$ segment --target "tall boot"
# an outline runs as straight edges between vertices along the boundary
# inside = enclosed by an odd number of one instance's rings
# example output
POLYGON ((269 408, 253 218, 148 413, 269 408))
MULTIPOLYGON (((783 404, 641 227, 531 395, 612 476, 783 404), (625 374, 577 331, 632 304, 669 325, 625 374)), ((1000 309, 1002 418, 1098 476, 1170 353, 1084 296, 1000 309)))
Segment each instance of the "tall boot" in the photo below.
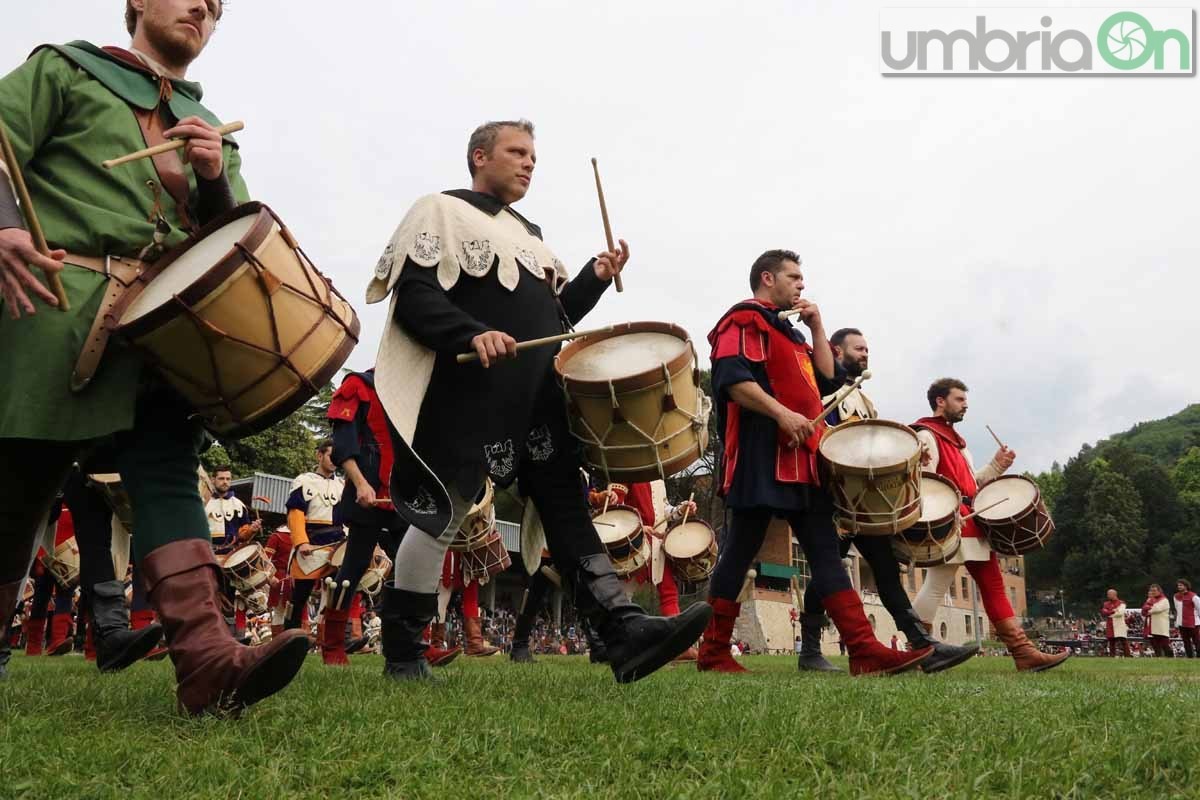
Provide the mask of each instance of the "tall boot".
POLYGON ((425 656, 427 647, 423 640, 423 634, 426 627, 437 613, 437 593, 422 594, 399 589, 387 584, 383 590, 383 604, 380 612, 381 628, 381 648, 385 658, 384 675, 395 680, 435 680, 430 665, 425 656))
POLYGON ((15 616, 14 611, 19 591, 23 581, 18 581, 0 585, 0 613, 7 613, 3 620, 4 624, 0 628, 0 633, 3 633, 3 639, 0 643, 0 680, 4 680, 7 676, 7 667, 11 657, 12 645, 12 623, 15 616))
POLYGON ((101 672, 116 672, 124 669, 150 653, 158 643, 162 634, 162 626, 155 624, 148 624, 137 630, 129 630, 130 616, 125 604, 124 584, 120 581, 112 580, 96 584, 91 591, 91 617, 88 634, 93 638, 97 656, 97 666, 101 672))
POLYGON ((286 632, 266 645, 253 648, 240 645, 233 640, 220 609, 219 570, 208 542, 201 539, 185 539, 158 546, 145 557, 140 566, 149 601, 162 623, 177 680, 177 699, 179 707, 188 714, 197 715, 207 712, 233 715, 284 688, 302 667, 309 645, 308 638, 298 631, 286 632))
POLYGON ((884 646, 877 640, 865 615, 861 599, 854 589, 845 589, 823 597, 822 602, 848 649, 851 675, 893 674, 915 668, 934 651, 931 646, 907 652, 894 651, 884 646))
POLYGON ((1051 655, 1040 652, 1028 639, 1016 617, 1010 617, 995 623, 995 628, 999 639, 1004 643, 1013 659, 1018 671, 1040 672, 1056 667, 1071 656, 1069 652, 1051 655))
POLYGON ((50 656, 61 656, 71 652, 73 645, 70 626, 72 616, 69 612, 61 613, 55 612, 50 619, 50 640, 46 647, 46 654, 50 656))
POLYGON ((711 618, 703 632, 703 640, 699 649, 697 667, 698 671, 713 671, 727 673, 743 673, 748 671, 733 658, 731 652, 731 641, 733 629, 740 612, 740 603, 722 598, 710 598, 709 602, 713 610, 711 618))
POLYGON ((934 639, 930 633, 931 625, 921 621, 914 610, 910 609, 895 622, 906 637, 913 650, 928 647, 934 648, 932 654, 920 663, 920 668, 924 673, 930 674, 946 670, 963 663, 975 656, 979 649, 978 643, 964 646, 954 646, 934 639))
POLYGON ((606 646, 610 666, 618 683, 628 683, 646 677, 692 646, 704 629, 712 613, 711 607, 705 603, 694 604, 678 616, 670 618, 650 616, 628 599, 607 555, 597 553, 580 558, 573 575, 577 605, 596 626, 606 646))
POLYGON ((323 663, 328 666, 348 666, 349 662, 346 652, 346 625, 348 617, 348 610, 327 607, 324 613, 324 624, 321 641, 321 652, 323 663))
POLYGON ((825 625, 826 617, 824 613, 805 613, 800 616, 801 628, 801 650, 798 657, 798 667, 800 671, 840 672, 844 671, 826 660, 821 651, 821 641, 822 631, 825 625))
POLYGON ((40 656, 44 654, 44 636, 47 624, 47 618, 36 618, 30 617, 25 620, 26 638, 26 656, 40 656))
POLYGON ((462 648, 458 647, 448 648, 446 644, 446 623, 431 623, 428 630, 429 646, 425 653, 426 659, 432 667, 446 666, 462 653, 462 648))
POLYGON ((514 623, 510 656, 511 660, 516 663, 536 663, 530 648, 529 641, 536 615, 537 609, 533 608, 533 603, 530 598, 530 590, 526 589, 523 595, 521 608, 514 623))
POLYGON ((464 627, 467 644, 465 654, 470 657, 483 657, 492 656, 499 652, 499 649, 493 646, 484 639, 482 632, 482 626, 480 617, 464 617, 464 627))
POLYGON ((609 660, 607 648, 604 642, 601 638, 593 625, 588 620, 584 619, 580 623, 589 647, 589 663, 596 664, 606 664, 609 660))

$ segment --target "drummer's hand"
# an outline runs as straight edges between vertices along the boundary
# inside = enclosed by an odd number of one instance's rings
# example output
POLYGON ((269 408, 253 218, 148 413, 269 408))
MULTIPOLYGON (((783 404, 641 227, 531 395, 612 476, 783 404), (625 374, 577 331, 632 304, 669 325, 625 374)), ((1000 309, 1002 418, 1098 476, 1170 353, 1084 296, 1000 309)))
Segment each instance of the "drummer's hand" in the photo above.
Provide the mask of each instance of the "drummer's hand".
POLYGON ((516 358, 517 354, 515 339, 507 334, 497 331, 488 331, 472 338, 471 345, 479 357, 481 364, 484 368, 490 367, 492 359, 516 358))
POLYGON ((356 503, 363 508, 373 508, 377 499, 376 493, 369 483, 364 482, 362 486, 356 486, 356 503))
POLYGON ((312 554, 313 550, 312 544, 305 543, 298 546, 297 549, 298 554, 303 557, 308 557, 312 554))
POLYGON ((617 250, 605 251, 597 254, 594 264, 594 270, 597 277, 603 281, 610 281, 614 276, 622 271, 629 259, 630 255, 629 247, 626 241, 621 239, 617 250))
POLYGON ((163 132, 164 138, 187 138, 184 150, 185 161, 192 166, 197 175, 207 180, 214 180, 220 176, 224 168, 223 161, 223 142, 221 134, 211 124, 197 116, 189 116, 179 121, 177 125, 163 132))
POLYGON ((256 519, 250 526, 256 534, 262 532, 263 528, 261 519, 256 519))
POLYGON ((697 504, 693 501, 690 500, 682 502, 676 509, 677 513, 681 518, 685 513, 689 516, 695 515, 698 509, 697 504))
POLYGON ((997 450, 993 458, 998 467, 1003 471, 1007 470, 1015 462, 1016 452, 1005 446, 997 450))
POLYGON ((817 304, 803 298, 799 298, 793 303, 793 308, 801 311, 799 317, 804 323, 808 327, 813 330, 823 327, 820 312, 817 304))
POLYGON ((10 314, 16 320, 23 315, 34 315, 36 311, 27 291, 52 307, 58 306, 57 298, 31 271, 30 266, 55 274, 63 269, 62 261, 66 254, 65 250, 53 250, 47 257, 38 252, 29 233, 21 228, 7 228, 0 231, 0 291, 10 314))
POLYGON ((803 416, 789 410, 783 413, 777 422, 781 430, 791 437, 790 446, 794 448, 799 446, 802 442, 812 436, 815 430, 814 422, 803 416))

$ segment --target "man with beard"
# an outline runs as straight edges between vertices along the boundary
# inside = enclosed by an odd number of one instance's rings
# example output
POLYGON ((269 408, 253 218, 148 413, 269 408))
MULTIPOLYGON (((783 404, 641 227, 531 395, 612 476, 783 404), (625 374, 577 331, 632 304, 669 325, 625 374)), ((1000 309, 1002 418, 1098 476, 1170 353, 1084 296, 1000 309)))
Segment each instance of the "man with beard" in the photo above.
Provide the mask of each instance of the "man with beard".
POLYGON ((126 19, 131 48, 101 48, 86 42, 38 47, 26 62, 0 81, 0 114, 49 245, 49 255, 37 251, 14 198, 9 175, 0 175, 0 283, 4 308, 0 316, 0 364, 8 379, 0 390, 0 502, 9 514, 0 555, 0 607, 11 608, 26 567, 32 543, 73 463, 81 460, 85 472, 120 472, 138 523, 132 551, 164 629, 176 675, 178 705, 188 713, 234 713, 286 686, 301 665, 308 645, 304 637, 287 635, 253 651, 234 642, 219 612, 218 575, 196 479, 199 449, 206 437, 192 411, 156 374, 136 351, 108 338, 103 316, 143 264, 248 197, 236 144, 215 132, 220 120, 201 104, 202 88, 184 77, 209 40, 222 11, 221 0, 127 0, 126 19), (176 137, 188 139, 184 150, 106 170, 101 161, 176 137), (26 265, 60 276, 69 306, 62 306, 26 265))
MULTIPOLYGON (((904 632, 912 649, 933 648, 932 654, 920 663, 920 670, 929 673, 939 672, 964 663, 978 651, 978 645, 964 647, 947 644, 934 639, 913 610, 910 600, 901 582, 899 568, 890 536, 856 536, 844 534, 839 536, 841 557, 846 558, 852 543, 871 568, 881 600, 900 631, 904 632)), ((810 583, 805 592, 801 628, 802 645, 798 661, 800 670, 838 671, 820 652, 821 631, 826 622, 823 607, 814 583, 810 583)), ((842 328, 829 338, 836 364, 836 377, 843 386, 850 384, 868 368, 869 350, 866 338, 858 328, 842 328)), ((826 420, 832 426, 854 419, 874 419, 879 417, 874 405, 860 387, 848 395, 831 411, 826 420)), ((821 399, 824 404, 832 400, 836 391, 821 399)))
MULTIPOLYGON (((1027 638, 1006 595, 998 559, 972 517, 963 523, 959 549, 949 563, 928 568, 924 582, 913 605, 921 620, 930 625, 959 567, 964 564, 978 587, 985 610, 999 638, 1007 647, 1019 671, 1039 672, 1053 668, 1069 657, 1069 653, 1051 655, 1040 652, 1027 638)), ((972 502, 980 486, 1002 475, 1015 461, 1015 452, 1002 446, 983 469, 976 471, 966 442, 953 426, 965 417, 968 406, 966 384, 954 378, 942 378, 930 385, 926 397, 934 415, 917 420, 913 426, 929 459, 924 469, 937 473, 953 482, 964 498, 963 515, 969 514, 972 502)))
POLYGON ((762 545, 769 524, 774 517, 785 518, 804 551, 812 572, 811 588, 833 620, 849 650, 852 675, 894 673, 913 668, 934 652, 927 646, 905 654, 892 651, 878 641, 840 559, 831 498, 819 483, 815 456, 823 428, 821 394, 836 390, 834 359, 817 306, 800 295, 805 287, 799 256, 789 250, 770 250, 757 257, 749 272, 753 297, 731 307, 710 334, 713 393, 723 440, 723 454, 718 468, 719 492, 733 516, 708 588, 714 616, 705 632, 697 663, 700 671, 746 672, 731 656, 731 634, 740 610, 739 596, 745 576, 762 545), (795 309, 812 334, 812 344, 779 313, 795 309))
POLYGON ((466 156, 473 187, 423 197, 409 210, 377 265, 366 299, 373 304, 391 295, 390 319, 376 361, 376 388, 394 430, 395 458, 390 492, 402 517, 412 524, 396 553, 394 586, 387 586, 381 615, 385 673, 398 679, 430 677, 421 634, 437 612, 437 584, 446 551, 488 476, 501 488, 517 482, 527 501, 526 524, 541 524, 559 572, 573 586, 577 606, 600 629, 616 680, 627 683, 646 676, 686 649, 704 626, 710 609, 701 603, 673 620, 651 617, 627 599, 591 523, 579 479, 579 461, 552 366, 556 347, 539 347, 517 354, 516 342, 562 333, 590 311, 629 258, 628 245, 598 255, 571 281, 564 266, 542 240, 541 229, 511 208, 528 193, 536 158, 532 124, 523 120, 485 123, 470 136, 466 156), (466 351, 478 355, 477 363, 458 364, 455 357, 466 351))

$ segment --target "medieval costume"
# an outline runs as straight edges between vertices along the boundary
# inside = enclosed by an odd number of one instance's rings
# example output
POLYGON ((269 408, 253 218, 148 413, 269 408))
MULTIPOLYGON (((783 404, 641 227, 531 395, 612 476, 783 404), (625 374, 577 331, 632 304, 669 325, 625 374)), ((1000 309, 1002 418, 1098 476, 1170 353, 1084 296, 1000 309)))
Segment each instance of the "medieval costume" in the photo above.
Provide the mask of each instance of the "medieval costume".
POLYGON ((1105 619, 1106 635, 1110 657, 1116 657, 1118 641, 1121 645, 1124 657, 1131 657, 1128 641, 1127 623, 1125 618, 1126 612, 1126 604, 1118 598, 1106 600, 1103 604, 1101 610, 1101 616, 1105 619))
MULTIPOLYGON (((852 544, 871 568, 881 601, 913 649, 932 647, 934 652, 920 664, 920 670, 929 673, 942 671, 963 663, 978 651, 978 645, 965 647, 946 644, 935 639, 913 609, 910 599, 901 582, 899 567, 889 536, 859 536, 843 533, 839 537, 841 558, 847 557, 852 544)), ((822 656, 820 648, 821 631, 826 623, 823 607, 814 583, 810 582, 804 594, 804 610, 801 616, 801 647, 798 662, 801 669, 820 671, 834 671, 838 670, 822 656)), ((859 386, 845 396, 825 418, 830 427, 855 419, 876 419, 878 414, 874 405, 859 386)), ((848 385, 854 382, 841 364, 836 364, 835 382, 848 385)), ((822 404, 833 400, 834 392, 822 398, 822 404)))
MULTIPOLYGON (((0 313, 0 364, 7 375, 20 375, 0 392, 0 499, 11 512, 0 567, 0 606, 9 606, 22 578, 27 550, 73 463, 83 460, 85 472, 120 472, 139 524, 133 550, 166 633, 176 672, 179 705, 189 713, 238 710, 282 688, 302 664, 305 644, 285 638, 253 651, 238 646, 227 633, 216 603, 218 567, 213 559, 195 476, 205 434, 188 406, 151 371, 138 353, 115 340, 100 348, 106 333, 100 314, 147 260, 248 198, 235 142, 226 139, 223 174, 214 180, 201 180, 176 152, 110 170, 101 167, 102 160, 164 140, 161 133, 183 118, 194 114, 217 126, 220 121, 202 105, 199 84, 165 76, 133 52, 78 43, 39 47, 25 64, 0 80, 0 121, 5 125, 50 246, 68 251, 61 275, 71 310, 42 309, 34 316, 15 320, 0 313)), ((21 226, 6 176, 0 176, 0 228, 21 226)))
POLYGON ((813 352, 800 331, 778 316, 780 308, 751 298, 727 310, 708 337, 712 350, 712 385, 724 447, 718 470, 719 492, 732 516, 709 587, 713 616, 705 632, 697 666, 702 671, 745 672, 730 655, 731 635, 740 610, 739 595, 747 572, 757 555, 772 517, 785 518, 805 552, 812 572, 812 586, 849 648, 852 675, 894 672, 914 667, 932 652, 928 647, 909 653, 895 653, 877 641, 841 561, 831 499, 819 484, 815 458, 822 428, 797 446, 791 446, 773 419, 737 405, 730 393, 733 386, 751 381, 787 408, 815 422, 822 413, 821 395, 837 388, 831 376, 822 375, 813 368, 813 352))
POLYGON ((579 478, 579 460, 567 427, 566 410, 552 370, 555 347, 535 348, 485 369, 479 363, 458 365, 454 356, 470 350, 473 337, 495 329, 522 341, 563 332, 589 312, 607 287, 590 262, 575 279, 569 281, 564 266, 543 242, 540 229, 490 194, 458 190, 421 198, 406 215, 379 262, 366 297, 373 304, 391 295, 390 318, 378 354, 376 386, 394 432, 395 456, 391 495, 401 516, 423 533, 408 532, 397 553, 395 586, 386 589, 382 620, 387 673, 400 678, 429 675, 420 634, 436 613, 438 579, 445 552, 488 476, 501 488, 516 482, 527 501, 525 525, 542 525, 559 571, 573 584, 580 609, 594 620, 609 647, 613 672, 618 681, 633 681, 650 673, 692 644, 709 610, 701 605, 675 620, 647 617, 623 592, 589 518, 579 478))
MULTIPOLYGON (((922 620, 931 626, 936 612, 959 567, 964 564, 977 585, 986 612, 998 637, 1007 647, 1018 670, 1036 672, 1053 668, 1069 657, 1069 653, 1051 655, 1040 652, 1027 638, 1006 594, 998 559, 973 517, 963 522, 959 549, 949 563, 930 567, 913 606, 922 620)), ((963 498, 962 515, 968 515, 979 486, 1000 476, 1004 470, 994 461, 977 472, 965 441, 948 421, 938 415, 918 419, 912 426, 930 459, 924 469, 947 478, 956 486, 963 498)))
POLYGON ((1164 594, 1156 597, 1148 597, 1141 610, 1145 625, 1145 636, 1150 639, 1156 657, 1173 658, 1173 653, 1170 642, 1170 602, 1164 594))
MULTIPOLYGON (((317 472, 305 472, 295 478, 286 505, 288 527, 290 531, 293 551, 306 544, 317 548, 340 544, 346 537, 341 503, 345 480, 335 475, 327 475, 317 472)), ((298 552, 293 559, 293 568, 291 597, 284 623, 285 630, 300 628, 300 620, 316 581, 296 575, 298 552)), ((341 618, 343 635, 345 619, 341 618)), ((335 661, 341 660, 333 656, 335 661)))
POLYGON ((1192 658, 1196 657, 1197 648, 1200 647, 1200 596, 1191 590, 1190 585, 1187 581, 1179 581, 1186 589, 1182 592, 1178 592, 1174 595, 1175 617, 1180 636, 1184 646, 1186 658, 1192 658))

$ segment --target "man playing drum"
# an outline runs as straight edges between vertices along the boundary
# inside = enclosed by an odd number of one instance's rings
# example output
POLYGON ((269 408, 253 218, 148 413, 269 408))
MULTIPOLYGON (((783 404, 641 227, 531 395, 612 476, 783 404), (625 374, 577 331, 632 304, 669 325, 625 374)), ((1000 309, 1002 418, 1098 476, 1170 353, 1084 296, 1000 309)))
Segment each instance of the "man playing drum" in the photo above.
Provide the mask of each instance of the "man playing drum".
POLYGON ((516 342, 558 334, 588 313, 629 258, 628 246, 597 255, 574 280, 542 240, 541 230, 511 208, 528 192, 536 160, 532 124, 525 120, 482 124, 470 137, 466 155, 473 188, 423 197, 406 215, 378 263, 366 297, 371 304, 392 296, 390 315, 377 360, 377 390, 397 435, 391 494, 401 515, 423 534, 410 530, 397 552, 395 585, 386 589, 382 620, 386 673, 398 678, 430 676, 420 635, 436 612, 437 584, 444 555, 489 475, 502 488, 519 478, 521 491, 538 513, 559 572, 575 587, 576 604, 600 629, 618 682, 641 679, 687 649, 707 620, 708 608, 700 604, 672 620, 648 616, 627 599, 590 521, 579 479, 579 462, 552 367, 556 347, 533 348, 516 357, 516 342), (457 364, 456 354, 476 353, 480 363, 457 364))
MULTIPOLYGON (((248 509, 232 488, 232 466, 224 465, 215 470, 212 477, 214 494, 204 506, 209 526, 209 532, 214 553, 226 558, 242 543, 247 542, 262 530, 261 521, 249 522, 248 509)), ((220 590, 232 615, 232 629, 235 640, 245 641, 246 611, 237 589, 223 577, 220 590)))
MULTIPOLYGON (((286 503, 288 525, 292 538, 294 568, 298 559, 312 557, 315 547, 332 549, 346 538, 346 533, 343 522, 341 502, 345 483, 337 474, 332 458, 334 444, 331 439, 319 442, 315 451, 316 470, 300 474, 293 480, 291 492, 286 503)), ((284 623, 285 629, 296 629, 300 627, 301 616, 317 580, 297 577, 294 570, 291 597, 284 623)), ((344 588, 339 584, 332 597, 327 597, 327 608, 333 607, 341 594, 353 596, 353 587, 344 588)), ((341 630, 344 643, 345 616, 341 616, 341 630)), ((335 663, 342 660, 330 653, 335 663)))
POLYGON ((0 500, 9 513, 5 543, 0 549, 0 607, 9 607, 23 577, 32 543, 71 465, 87 452, 110 458, 110 468, 86 471, 120 472, 139 524, 133 552, 165 631, 176 674, 179 706, 188 713, 235 712, 285 687, 302 664, 307 642, 293 634, 252 650, 236 644, 221 618, 217 593, 218 575, 195 477, 204 434, 191 409, 152 372, 139 354, 113 341, 100 359, 98 313, 140 266, 136 263, 184 240, 190 231, 248 198, 235 143, 216 134, 217 118, 200 103, 201 87, 184 76, 207 43, 222 12, 221 0, 126 0, 126 22, 133 39, 130 49, 100 48, 85 42, 38 48, 25 64, 0 80, 0 114, 51 250, 48 256, 38 252, 13 197, 9 175, 0 176, 0 280, 4 309, 0 316, 0 362, 10 379, 0 393, 0 500), (174 136, 190 140, 184 150, 105 171, 100 162, 174 136), (26 264, 60 278, 71 310, 64 310, 26 264))
MULTIPOLYGON (((964 520, 959 550, 949 563, 928 568, 924 582, 912 607, 928 627, 932 627, 935 614, 959 568, 964 563, 978 587, 985 610, 999 639, 1006 645, 1018 670, 1036 672, 1053 668, 1070 656, 1068 652, 1052 655, 1040 652, 1028 639, 1007 597, 998 559, 973 519, 964 520)), ((953 427, 965 417, 968 406, 966 385, 957 379, 943 378, 932 383, 927 392, 927 399, 933 415, 916 421, 913 426, 929 459, 925 469, 949 479, 960 491, 968 509, 980 486, 1001 476, 1015 461, 1015 452, 1002 446, 983 469, 976 471, 965 440, 953 427)))
POLYGON ((816 460, 823 392, 836 390, 834 360, 817 305, 800 297, 804 286, 798 255, 788 250, 769 250, 756 259, 749 274, 753 297, 730 308, 710 334, 713 391, 725 448, 719 466, 719 492, 733 515, 708 589, 714 613, 701 646, 698 667, 701 671, 745 672, 730 654, 730 638, 741 607, 737 600, 746 575, 762 544, 772 517, 785 518, 808 557, 814 588, 849 648, 851 674, 893 673, 914 667, 933 651, 928 647, 905 653, 894 652, 878 642, 841 562, 830 497, 818 484, 816 460), (800 332, 778 315, 783 309, 796 309, 814 338, 811 347, 800 332))
MULTIPOLYGON (((930 673, 941 671, 965 662, 978 650, 977 646, 961 647, 939 642, 930 635, 912 608, 911 601, 901 582, 898 563, 892 548, 892 536, 842 535, 840 539, 840 554, 845 559, 852 543, 871 568, 881 600, 900 631, 904 632, 912 649, 934 647, 933 653, 920 664, 922 671, 930 673)), ((821 631, 825 624, 824 610, 814 582, 810 582, 804 594, 804 612, 801 616, 801 649, 798 661, 801 670, 832 671, 838 670, 822 656, 820 648, 821 631)), ((835 360, 836 379, 844 385, 850 384, 869 367, 869 347, 864 335, 858 328, 844 328, 835 332, 829 339, 835 360)), ((843 399, 825 418, 829 425, 834 426, 853 419, 874 419, 879 416, 873 403, 859 387, 843 399)), ((822 402, 829 402, 834 398, 831 392, 822 402)))

